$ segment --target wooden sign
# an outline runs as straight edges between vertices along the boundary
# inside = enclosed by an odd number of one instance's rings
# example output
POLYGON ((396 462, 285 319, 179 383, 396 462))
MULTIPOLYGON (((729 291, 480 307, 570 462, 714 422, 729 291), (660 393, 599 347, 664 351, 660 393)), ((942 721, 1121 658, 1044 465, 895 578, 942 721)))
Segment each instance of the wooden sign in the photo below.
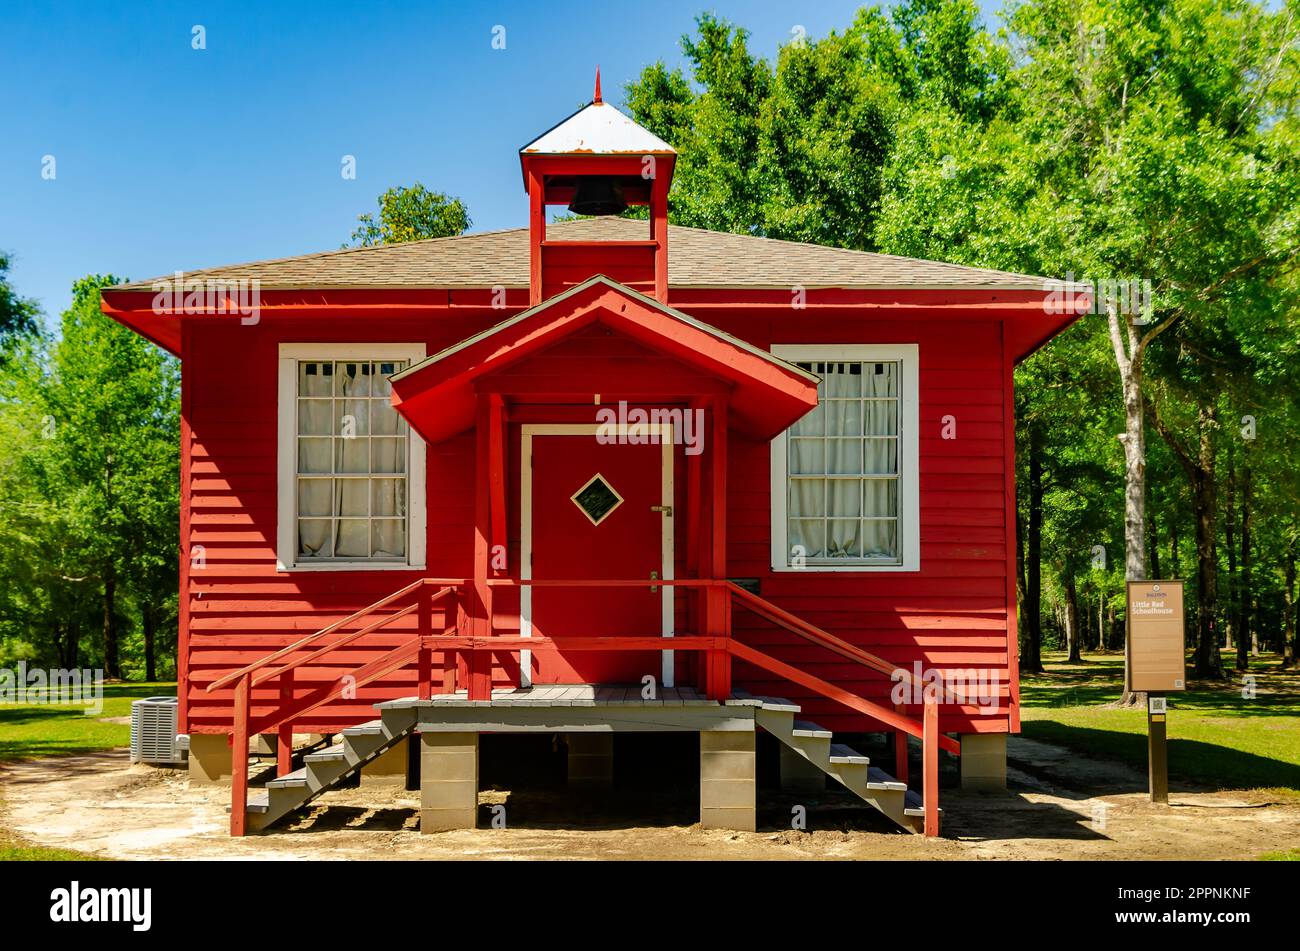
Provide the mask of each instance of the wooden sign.
POLYGON ((1129 665, 1130 689, 1141 692, 1164 692, 1185 690, 1185 629, 1183 587, 1182 581, 1131 581, 1127 583, 1129 665))

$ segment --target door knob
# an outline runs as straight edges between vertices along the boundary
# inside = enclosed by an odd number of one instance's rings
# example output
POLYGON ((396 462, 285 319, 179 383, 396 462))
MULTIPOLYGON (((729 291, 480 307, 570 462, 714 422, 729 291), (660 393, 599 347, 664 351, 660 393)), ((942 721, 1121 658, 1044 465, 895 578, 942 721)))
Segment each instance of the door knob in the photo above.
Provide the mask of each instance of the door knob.
POLYGON ((671 517, 673 514, 673 507, 670 505, 651 505, 651 511, 660 512, 671 517))
MULTIPOLYGON (((653 581, 659 579, 659 572, 656 570, 652 570, 650 574, 650 579, 653 581)), ((651 593, 656 593, 660 590, 658 585, 651 585, 650 588, 651 593)))

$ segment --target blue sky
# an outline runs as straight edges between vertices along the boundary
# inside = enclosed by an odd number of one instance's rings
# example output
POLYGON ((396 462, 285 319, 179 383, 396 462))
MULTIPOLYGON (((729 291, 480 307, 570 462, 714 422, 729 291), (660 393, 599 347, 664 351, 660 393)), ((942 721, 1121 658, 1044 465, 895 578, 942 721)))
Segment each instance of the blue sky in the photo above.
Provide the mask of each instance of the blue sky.
POLYGON ((15 256, 11 277, 20 295, 37 298, 51 321, 67 306, 73 279, 94 271, 138 280, 171 271, 338 248, 385 187, 417 181, 465 199, 477 230, 523 225, 527 211, 518 169, 517 148, 589 99, 595 66, 600 63, 606 98, 620 104, 622 85, 655 59, 680 62, 679 39, 706 8, 751 30, 753 50, 771 58, 797 23, 815 37, 849 24, 859 3, 834 0, 787 4, 765 0, 664 0, 596 5, 578 2, 348 3, 86 2, 0 6, 0 57, 8 83, 0 147, 0 247, 15 256), (342 156, 356 156, 356 180, 340 176, 342 156), (191 49, 194 25, 206 29, 206 50, 191 49), (505 26, 505 50, 492 49, 493 27, 505 26), (43 157, 54 156, 55 179, 42 179, 43 157))

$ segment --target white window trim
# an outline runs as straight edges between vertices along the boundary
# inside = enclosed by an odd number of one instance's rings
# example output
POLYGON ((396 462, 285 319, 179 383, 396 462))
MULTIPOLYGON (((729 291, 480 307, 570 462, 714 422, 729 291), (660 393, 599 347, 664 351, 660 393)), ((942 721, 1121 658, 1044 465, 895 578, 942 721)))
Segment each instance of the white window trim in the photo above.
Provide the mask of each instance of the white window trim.
POLYGON ((426 445, 413 430, 409 430, 407 469, 408 496, 407 561, 403 563, 365 561, 309 563, 297 563, 297 361, 302 360, 404 360, 413 365, 426 357, 426 346, 421 343, 280 343, 278 366, 277 453, 277 571, 399 571, 422 570, 426 569, 426 445))
POLYGON ((899 514, 900 564, 862 564, 789 566, 787 537, 787 434, 782 432, 771 442, 771 563, 773 571, 811 573, 836 572, 914 572, 920 569, 919 412, 919 348, 916 344, 871 345, 841 344, 801 345, 773 345, 772 354, 789 362, 896 361, 901 362, 899 438, 899 514))

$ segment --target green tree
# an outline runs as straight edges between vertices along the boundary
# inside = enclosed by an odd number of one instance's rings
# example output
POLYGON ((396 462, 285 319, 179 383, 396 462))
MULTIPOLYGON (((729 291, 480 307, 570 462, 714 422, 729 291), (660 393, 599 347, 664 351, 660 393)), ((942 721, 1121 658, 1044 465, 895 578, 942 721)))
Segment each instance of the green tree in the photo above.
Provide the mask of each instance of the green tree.
POLYGON ((41 437, 30 441, 24 465, 35 489, 38 539, 32 558, 58 564, 59 577, 95 587, 99 608, 100 652, 107 677, 122 676, 121 636, 127 601, 146 603, 152 611, 175 588, 178 543, 179 421, 179 373, 176 361, 136 334, 104 316, 100 310, 99 290, 118 281, 108 276, 90 276, 74 283, 72 305, 62 316, 59 339, 51 347, 39 378, 28 380, 20 391, 29 421, 40 418, 41 437), (158 564, 171 567, 159 574, 158 564))
POLYGON ((0 251, 0 363, 3 362, 5 352, 15 338, 32 334, 37 330, 39 311, 34 301, 20 297, 13 288, 9 278, 11 257, 0 251))
POLYGON ((411 186, 401 186, 388 189, 378 198, 379 208, 377 217, 367 212, 357 217, 360 224, 352 236, 353 246, 367 247, 463 234, 472 225, 467 208, 460 199, 429 190, 418 182, 411 186))

